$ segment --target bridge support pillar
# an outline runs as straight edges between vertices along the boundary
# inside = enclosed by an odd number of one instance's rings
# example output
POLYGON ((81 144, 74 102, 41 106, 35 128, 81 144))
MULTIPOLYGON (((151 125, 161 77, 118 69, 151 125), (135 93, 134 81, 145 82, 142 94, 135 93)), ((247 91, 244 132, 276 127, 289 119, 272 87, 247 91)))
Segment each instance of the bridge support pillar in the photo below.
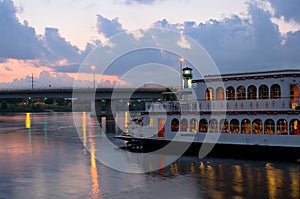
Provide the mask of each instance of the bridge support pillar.
POLYGON ((105 127, 102 125, 106 125, 105 126, 106 133, 111 133, 115 134, 116 132, 116 124, 115 119, 112 112, 112 105, 114 105, 111 99, 107 100, 95 100, 95 113, 101 128, 103 129, 105 127), (103 116, 105 119, 105 124, 103 124, 103 119, 102 121, 103 116))

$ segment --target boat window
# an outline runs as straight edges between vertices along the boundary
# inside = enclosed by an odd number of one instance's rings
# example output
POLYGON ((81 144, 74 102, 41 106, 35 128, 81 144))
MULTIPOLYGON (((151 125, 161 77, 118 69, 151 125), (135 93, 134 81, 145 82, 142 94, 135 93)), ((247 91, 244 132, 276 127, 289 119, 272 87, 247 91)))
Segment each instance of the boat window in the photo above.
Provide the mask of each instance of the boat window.
POLYGON ((152 128, 153 124, 153 118, 149 118, 149 126, 151 126, 152 128))
POLYGON ((277 125, 277 129, 276 133, 279 135, 287 135, 288 133, 288 128, 287 124, 288 125, 286 120, 284 119, 279 119, 277 122, 276 127, 277 125))
POLYGON ((190 120, 190 131, 193 132, 198 132, 198 121, 194 118, 190 120))
POLYGON ((281 97, 281 89, 279 85, 277 84, 273 84, 275 85, 272 85, 270 89, 271 89, 271 99, 280 99, 281 97))
POLYGON ((208 124, 207 120, 205 119, 201 119, 199 125, 199 131, 202 132, 207 132, 208 124))
POLYGON ((233 87, 227 87, 226 92, 226 100, 235 100, 235 91, 233 87))
POLYGON ((255 134, 262 134, 262 120, 258 119, 255 119, 252 124, 252 133, 255 134))
POLYGON ((218 87, 216 90, 216 100, 224 100, 224 89, 222 87, 218 87))
POLYGON ((221 127, 219 128, 221 133, 228 133, 229 129, 228 131, 228 120, 226 119, 221 119, 220 122, 219 126, 221 127))
POLYGON ((267 119, 264 124, 264 134, 274 134, 275 130, 275 122, 271 119, 267 119))
POLYGON ((241 123, 241 133, 244 134, 250 134, 251 132, 251 123, 249 119, 243 119, 241 123))
POLYGON ((300 135, 300 123, 298 119, 294 119, 290 121, 290 134, 293 135, 300 135))
POLYGON ((239 121, 236 119, 232 119, 230 122, 230 133, 239 133, 239 121))
POLYGON ((184 118, 182 120, 181 118, 180 125, 180 131, 183 132, 187 132, 188 130, 188 120, 184 118))
POLYGON ((246 99, 246 91, 244 86, 240 86, 237 88, 236 95, 236 99, 238 100, 242 100, 246 99))
POLYGON ((218 132, 218 123, 216 119, 211 119, 209 122, 209 132, 218 132))
POLYGON ((269 98, 269 94, 268 87, 265 85, 261 85, 259 88, 259 99, 268 99, 269 98))
POLYGON ((290 85, 290 107, 294 109, 298 106, 299 98, 298 88, 298 84, 294 84, 290 85))
POLYGON ((171 125, 171 131, 174 132, 178 132, 179 128, 179 120, 175 118, 173 120, 172 118, 171 125))
POLYGON ((206 100, 208 101, 212 101, 214 98, 214 92, 213 88, 209 87, 211 88, 207 88, 206 91, 206 100))
POLYGON ((249 86, 247 91, 248 95, 248 99, 251 100, 256 100, 257 98, 257 89, 254 85, 250 85, 252 86, 249 86))
POLYGON ((165 119, 163 118, 158 118, 158 137, 164 137, 165 135, 165 119))

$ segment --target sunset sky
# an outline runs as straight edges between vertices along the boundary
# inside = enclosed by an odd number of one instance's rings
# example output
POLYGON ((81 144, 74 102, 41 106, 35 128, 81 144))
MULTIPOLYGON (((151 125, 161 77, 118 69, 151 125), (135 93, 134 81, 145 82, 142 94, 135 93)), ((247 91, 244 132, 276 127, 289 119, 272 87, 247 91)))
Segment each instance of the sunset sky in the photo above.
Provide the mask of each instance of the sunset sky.
MULTIPOLYGON (((228 0, 224 1, 214 0, 113 0, 109 1, 89 0, 12 0, 0 0, 0 89, 12 88, 30 88, 30 78, 33 72, 37 87, 44 87, 50 84, 55 87, 67 87, 73 85, 79 66, 91 50, 98 44, 105 42, 107 38, 122 32, 126 33, 133 30, 152 27, 165 28, 180 32, 190 37, 203 46, 215 62, 221 72, 227 73, 231 72, 284 69, 300 69, 300 1, 296 0, 228 0)), ((101 82, 109 85, 118 79, 118 74, 112 74, 101 82)))

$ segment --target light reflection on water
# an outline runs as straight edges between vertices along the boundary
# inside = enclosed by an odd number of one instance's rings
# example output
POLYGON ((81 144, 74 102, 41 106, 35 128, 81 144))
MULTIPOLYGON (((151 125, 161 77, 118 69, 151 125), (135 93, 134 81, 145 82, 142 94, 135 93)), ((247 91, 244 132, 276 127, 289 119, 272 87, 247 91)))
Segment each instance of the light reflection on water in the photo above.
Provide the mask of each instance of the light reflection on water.
MULTIPOLYGON (((82 132, 81 143, 73 123, 72 113, 46 113, 40 114, 34 113, 28 114, 24 113, 4 116, 0 116, 0 198, 90 198, 94 199, 105 198, 188 198, 300 198, 299 188, 300 184, 300 165, 291 163, 236 160, 228 159, 216 159, 212 158, 200 159, 193 157, 183 157, 165 168, 145 174, 134 174, 122 173, 107 167, 95 159, 96 150, 97 129, 94 125, 93 118, 90 118, 88 113, 81 113, 82 121, 81 126, 82 132)), ((165 160, 159 157, 158 164, 164 164, 165 160)), ((130 154, 124 158, 130 159, 130 154)), ((154 167, 150 163, 149 168, 154 167)))

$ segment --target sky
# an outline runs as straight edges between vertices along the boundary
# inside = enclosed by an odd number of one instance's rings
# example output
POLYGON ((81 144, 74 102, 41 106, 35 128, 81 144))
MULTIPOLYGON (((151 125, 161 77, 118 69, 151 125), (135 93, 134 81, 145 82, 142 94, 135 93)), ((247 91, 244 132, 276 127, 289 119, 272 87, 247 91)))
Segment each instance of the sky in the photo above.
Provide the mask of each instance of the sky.
MULTIPOLYGON (((134 30, 155 27, 179 32, 191 38, 200 44, 212 58, 222 73, 234 72, 289 69, 300 69, 300 0, 228 0, 224 1, 214 0, 115 0, 108 1, 90 0, 41 0, 37 1, 31 0, 0 0, 0 89, 15 88, 31 88, 31 78, 33 73, 35 87, 72 87, 80 66, 87 56, 97 45, 102 44, 110 38, 120 33, 127 34, 134 30)), ((103 77, 98 83, 105 86, 113 85, 121 77, 117 71, 130 66, 130 60, 137 58, 140 64, 155 60, 157 53, 148 51, 146 56, 133 54, 122 62, 117 62, 118 66, 108 74, 103 77)), ((176 64, 170 60, 169 64, 176 64)), ((163 64, 168 64, 166 59, 163 64)), ((89 77, 93 76, 91 71, 89 77)))

